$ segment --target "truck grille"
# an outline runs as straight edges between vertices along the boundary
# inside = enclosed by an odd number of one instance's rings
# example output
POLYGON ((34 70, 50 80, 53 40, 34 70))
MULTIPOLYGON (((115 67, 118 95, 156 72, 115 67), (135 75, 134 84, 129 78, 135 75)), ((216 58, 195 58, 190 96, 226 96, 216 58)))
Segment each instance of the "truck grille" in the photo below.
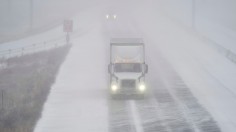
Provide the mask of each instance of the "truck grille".
POLYGON ((135 92, 136 85, 136 81, 131 79, 125 79, 127 80, 122 80, 121 83, 121 91, 122 93, 131 94, 135 92))
POLYGON ((130 80, 132 79, 128 80, 122 80, 121 82, 121 86, 124 88, 134 88, 135 86, 135 80, 130 80))

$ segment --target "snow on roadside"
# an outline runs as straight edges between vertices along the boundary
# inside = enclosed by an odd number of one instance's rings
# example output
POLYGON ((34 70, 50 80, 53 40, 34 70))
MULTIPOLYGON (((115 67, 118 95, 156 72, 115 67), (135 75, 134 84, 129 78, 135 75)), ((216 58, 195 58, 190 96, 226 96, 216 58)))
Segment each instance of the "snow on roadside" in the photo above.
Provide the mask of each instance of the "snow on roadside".
POLYGON ((85 14, 92 18, 93 22, 89 21, 91 27, 89 32, 78 38, 73 40, 73 46, 61 68, 55 83, 52 88, 44 107, 41 119, 39 120, 34 132, 71 132, 75 131, 94 132, 104 132, 108 131, 108 118, 108 114, 106 98, 107 78, 107 72, 105 67, 107 66, 106 59, 107 55, 106 46, 104 42, 101 30, 100 23, 93 23, 99 21, 97 13, 91 14, 85 14))
POLYGON ((236 39, 236 31, 235 31, 232 29, 230 29, 219 24, 217 24, 213 22, 209 21, 210 22, 199 21, 199 25, 198 28, 199 32, 200 32, 204 35, 208 37, 208 38, 212 40, 222 47, 233 52, 234 53, 236 53, 236 48, 235 43, 236 39))
MULTIPOLYGON (((235 114, 236 108, 235 88, 236 86, 234 79, 236 76, 235 64, 234 64, 222 56, 213 49, 210 48, 206 41, 202 39, 194 33, 189 31, 186 31, 177 24, 157 13, 155 13, 159 10, 149 8, 149 10, 140 10, 136 13, 144 17, 136 17, 136 20, 139 24, 148 43, 149 44, 156 45, 162 53, 164 57, 168 59, 171 64, 180 75, 196 97, 203 106, 211 113, 214 118, 218 123, 222 130, 226 132, 234 132, 236 128, 236 120, 233 115, 235 114)), ((147 2, 145 6, 150 6, 147 2)), ((148 51, 148 45, 147 48, 148 51)))
POLYGON ((62 30, 62 26, 58 26, 60 27, 57 27, 53 29, 48 31, 41 34, 34 35, 29 37, 23 38, 22 39, 9 42, 4 43, 0 45, 0 49, 2 50, 6 50, 14 48, 19 48, 24 46, 28 46, 34 44, 46 42, 46 41, 55 39, 59 37, 63 37, 64 35, 63 31, 62 30))

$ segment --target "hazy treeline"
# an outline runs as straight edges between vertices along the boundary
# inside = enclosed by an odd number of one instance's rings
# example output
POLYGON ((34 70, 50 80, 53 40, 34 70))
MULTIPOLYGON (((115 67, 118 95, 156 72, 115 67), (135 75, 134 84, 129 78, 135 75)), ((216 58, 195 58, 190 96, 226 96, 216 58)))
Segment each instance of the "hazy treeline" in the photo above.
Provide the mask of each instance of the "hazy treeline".
POLYGON ((63 23, 64 19, 69 18, 86 9, 94 5, 101 4, 99 3, 103 2, 107 0, 0 0, 0 43, 1 43, 17 39, 22 38, 26 36, 43 32, 55 27, 63 23))
POLYGON ((55 80, 56 75, 60 66, 69 50, 70 46, 66 45, 58 48, 29 55, 25 55, 20 57, 11 58, 6 60, 1 60, 0 75, 0 132, 32 132, 37 120, 40 116, 43 105, 46 99, 51 87, 55 80))

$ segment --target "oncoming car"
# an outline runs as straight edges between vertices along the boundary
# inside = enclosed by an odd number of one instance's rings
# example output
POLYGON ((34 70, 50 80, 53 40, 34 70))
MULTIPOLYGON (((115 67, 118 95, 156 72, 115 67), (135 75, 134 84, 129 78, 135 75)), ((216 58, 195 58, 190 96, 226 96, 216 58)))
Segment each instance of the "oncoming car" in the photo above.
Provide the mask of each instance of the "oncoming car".
POLYGON ((105 18, 106 16, 106 19, 110 20, 114 20, 117 19, 117 15, 115 14, 106 14, 105 18))

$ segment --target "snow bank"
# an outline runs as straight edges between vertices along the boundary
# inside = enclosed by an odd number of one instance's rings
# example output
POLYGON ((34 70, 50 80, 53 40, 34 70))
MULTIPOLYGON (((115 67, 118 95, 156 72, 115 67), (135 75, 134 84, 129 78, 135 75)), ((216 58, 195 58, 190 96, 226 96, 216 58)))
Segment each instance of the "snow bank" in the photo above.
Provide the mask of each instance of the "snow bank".
POLYGON ((88 27, 93 27, 92 29, 88 28, 87 31, 89 32, 78 38, 73 40, 73 47, 68 55, 66 60, 62 66, 58 76, 56 82, 52 88, 49 96, 43 110, 42 117, 39 121, 35 129, 35 132, 70 132, 74 131, 93 132, 104 132, 108 131, 107 118, 108 120, 107 113, 108 115, 106 98, 107 78, 107 70, 103 67, 107 67, 106 53, 110 53, 106 51, 106 46, 104 42, 101 28, 99 23, 94 23, 98 18, 98 13, 94 12, 90 12, 82 17, 86 19, 88 15, 90 19, 86 20, 93 20, 87 22, 88 27))

